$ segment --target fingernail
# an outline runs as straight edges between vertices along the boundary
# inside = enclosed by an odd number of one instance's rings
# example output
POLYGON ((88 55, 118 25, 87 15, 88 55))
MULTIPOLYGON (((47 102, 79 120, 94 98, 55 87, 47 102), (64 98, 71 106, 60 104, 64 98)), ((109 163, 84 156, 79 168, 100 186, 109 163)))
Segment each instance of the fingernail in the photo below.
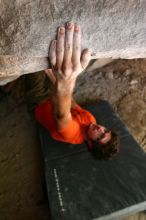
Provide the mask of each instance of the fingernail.
POLYGON ((67 25, 68 28, 72 28, 73 24, 72 22, 68 22, 67 25))
POLYGON ((75 25, 74 31, 79 32, 80 28, 78 25, 75 25))
POLYGON ((89 50, 87 48, 84 52, 85 55, 89 53, 89 50))
POLYGON ((85 57, 89 57, 90 55, 90 51, 91 50, 87 49, 85 50, 84 51, 83 57, 84 56, 85 57))
POLYGON ((65 32, 64 28, 62 26, 61 28, 60 26, 59 31, 60 34, 64 34, 65 32))

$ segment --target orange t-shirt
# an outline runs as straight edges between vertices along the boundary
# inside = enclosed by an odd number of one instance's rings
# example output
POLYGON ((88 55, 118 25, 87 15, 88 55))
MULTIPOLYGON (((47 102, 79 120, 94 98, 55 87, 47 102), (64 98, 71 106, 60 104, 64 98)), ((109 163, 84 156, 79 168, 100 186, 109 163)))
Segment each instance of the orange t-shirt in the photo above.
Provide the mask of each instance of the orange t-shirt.
POLYGON ((71 109, 72 119, 67 125, 66 127, 60 130, 57 130, 56 127, 56 123, 54 115, 53 108, 52 104, 50 100, 47 101, 36 107, 35 112, 35 116, 36 120, 44 126, 50 133, 51 137, 59 141, 75 144, 81 144, 84 140, 83 132, 83 128, 84 126, 88 126, 91 122, 96 124, 96 120, 92 114, 86 110, 82 108, 78 105, 73 109, 71 109))

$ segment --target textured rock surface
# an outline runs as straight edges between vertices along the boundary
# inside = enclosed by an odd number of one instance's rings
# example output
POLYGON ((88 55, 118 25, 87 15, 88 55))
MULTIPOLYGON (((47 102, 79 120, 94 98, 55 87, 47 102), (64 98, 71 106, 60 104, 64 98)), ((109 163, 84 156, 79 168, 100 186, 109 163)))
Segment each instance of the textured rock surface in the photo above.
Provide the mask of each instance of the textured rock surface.
POLYGON ((146 20, 146 0, 93 0, 95 1, 83 0, 65 1, 55 0, 51 1, 47 0, 17 0, 13 1, 5 0, 0 0, 0 31, 1 35, 0 42, 0 79, 3 80, 9 77, 12 79, 19 75, 44 69, 49 65, 46 57, 47 57, 50 40, 56 36, 56 28, 68 21, 72 20, 79 23, 81 25, 83 38, 82 43, 82 48, 87 46, 97 53, 97 57, 102 58, 116 58, 120 57, 125 58, 133 58, 146 57, 146 30, 145 26, 146 20))

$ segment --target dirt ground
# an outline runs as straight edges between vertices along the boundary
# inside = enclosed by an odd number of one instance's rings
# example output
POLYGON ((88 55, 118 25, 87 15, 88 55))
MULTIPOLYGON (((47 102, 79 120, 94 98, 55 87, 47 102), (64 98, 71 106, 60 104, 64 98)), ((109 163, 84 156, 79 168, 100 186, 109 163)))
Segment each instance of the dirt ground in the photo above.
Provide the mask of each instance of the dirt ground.
MULTIPOLYGON (((45 220, 49 219, 47 201, 44 185, 43 164, 38 136, 37 134, 35 121, 32 116, 28 113, 25 101, 10 94, 0 97, 0 119, 1 123, 0 130, 0 207, 0 220, 45 220)), ((99 98, 107 99, 112 104, 135 138, 140 144, 142 148, 146 151, 146 70, 146 59, 139 59, 137 60, 118 60, 104 67, 94 71, 81 74, 78 79, 74 94, 75 99, 80 103, 93 101, 99 98)), ((126 220, 146 220, 146 214, 142 213, 138 213, 133 216, 126 218, 126 220)))

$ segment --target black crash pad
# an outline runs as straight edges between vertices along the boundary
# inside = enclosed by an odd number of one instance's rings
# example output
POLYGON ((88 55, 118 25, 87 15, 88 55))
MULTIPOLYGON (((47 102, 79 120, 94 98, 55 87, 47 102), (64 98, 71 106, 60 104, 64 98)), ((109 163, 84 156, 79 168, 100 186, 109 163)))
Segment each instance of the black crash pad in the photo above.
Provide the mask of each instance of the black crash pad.
POLYGON ((47 187, 48 197, 51 215, 53 220, 91 220, 95 219, 102 220, 117 220, 129 215, 146 209, 146 154, 140 147, 131 135, 125 125, 121 121, 108 102, 104 101, 100 101, 96 103, 84 106, 88 110, 96 117, 97 122, 107 127, 107 128, 116 130, 119 132, 121 140, 121 147, 120 152, 113 160, 107 161, 102 161, 94 160, 92 156, 88 151, 86 143, 79 145, 67 144, 58 142, 52 139, 44 128, 39 125, 38 126, 44 160, 46 183, 47 187))

